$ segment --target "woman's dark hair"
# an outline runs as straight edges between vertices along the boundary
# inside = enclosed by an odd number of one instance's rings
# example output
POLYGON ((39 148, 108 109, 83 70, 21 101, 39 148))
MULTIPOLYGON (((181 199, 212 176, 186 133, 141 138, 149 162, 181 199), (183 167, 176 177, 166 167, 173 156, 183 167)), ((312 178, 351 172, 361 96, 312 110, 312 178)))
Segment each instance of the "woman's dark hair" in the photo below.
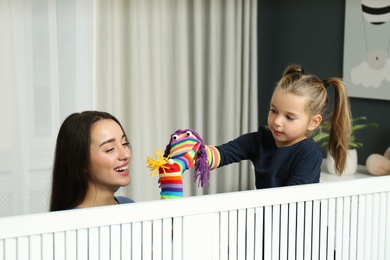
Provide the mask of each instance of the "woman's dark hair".
POLYGON ((91 136, 91 127, 95 122, 106 119, 111 119, 118 123, 124 133, 125 133, 119 121, 109 113, 97 111, 85 111, 80 113, 74 113, 68 116, 64 121, 61 126, 57 137, 52 175, 52 184, 50 206, 50 211, 55 211, 75 208, 82 203, 87 193, 88 188, 88 184, 91 178, 88 171, 91 136))

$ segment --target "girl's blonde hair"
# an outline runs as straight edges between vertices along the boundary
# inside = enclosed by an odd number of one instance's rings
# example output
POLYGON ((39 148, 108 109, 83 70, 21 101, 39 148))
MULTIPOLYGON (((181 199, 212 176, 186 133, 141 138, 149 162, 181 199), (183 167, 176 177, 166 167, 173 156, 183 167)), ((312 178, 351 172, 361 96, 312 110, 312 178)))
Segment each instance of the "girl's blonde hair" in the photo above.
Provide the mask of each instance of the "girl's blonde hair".
POLYGON ((326 90, 328 86, 332 86, 334 89, 335 97, 334 108, 329 120, 330 128, 330 133, 328 145, 328 151, 335 161, 335 169, 338 174, 341 174, 344 170, 346 162, 347 152, 349 148, 348 144, 351 133, 351 114, 349 101, 343 81, 339 78, 330 78, 323 81, 314 75, 306 74, 303 68, 299 65, 290 65, 285 70, 283 76, 277 84, 275 89, 287 94, 287 93, 303 97, 307 100, 305 108, 310 117, 317 115, 322 115, 324 118, 324 114, 328 105, 328 94, 326 90))

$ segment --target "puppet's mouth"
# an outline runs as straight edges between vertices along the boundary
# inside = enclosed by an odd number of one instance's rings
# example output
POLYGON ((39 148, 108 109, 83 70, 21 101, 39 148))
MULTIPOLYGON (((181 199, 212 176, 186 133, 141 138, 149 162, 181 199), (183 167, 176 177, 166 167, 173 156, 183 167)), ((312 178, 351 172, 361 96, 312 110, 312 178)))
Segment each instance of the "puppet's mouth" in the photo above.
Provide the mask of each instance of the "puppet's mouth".
POLYGON ((197 153, 199 149, 201 144, 199 143, 201 142, 197 142, 193 147, 192 150, 193 150, 197 153))

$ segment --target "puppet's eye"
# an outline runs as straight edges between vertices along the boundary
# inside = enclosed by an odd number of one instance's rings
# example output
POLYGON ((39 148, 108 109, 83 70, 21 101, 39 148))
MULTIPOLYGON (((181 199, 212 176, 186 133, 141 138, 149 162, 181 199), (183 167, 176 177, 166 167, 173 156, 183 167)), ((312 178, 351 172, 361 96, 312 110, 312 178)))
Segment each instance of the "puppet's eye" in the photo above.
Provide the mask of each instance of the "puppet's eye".
POLYGON ((192 132, 191 131, 187 131, 186 134, 186 136, 191 136, 192 134, 192 132))
POLYGON ((178 139, 178 135, 173 135, 172 138, 172 140, 177 140, 178 139))

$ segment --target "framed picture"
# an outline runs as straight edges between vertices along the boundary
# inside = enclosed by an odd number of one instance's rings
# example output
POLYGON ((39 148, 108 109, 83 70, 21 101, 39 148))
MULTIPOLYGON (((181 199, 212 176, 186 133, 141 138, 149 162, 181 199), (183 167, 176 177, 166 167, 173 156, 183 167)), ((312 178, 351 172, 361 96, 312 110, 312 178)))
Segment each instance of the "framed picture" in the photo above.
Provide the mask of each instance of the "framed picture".
POLYGON ((390 57, 389 53, 390 45, 390 0, 346 0, 344 51, 343 77, 348 89, 347 89, 349 97, 355 97, 377 99, 390 100, 390 57))

